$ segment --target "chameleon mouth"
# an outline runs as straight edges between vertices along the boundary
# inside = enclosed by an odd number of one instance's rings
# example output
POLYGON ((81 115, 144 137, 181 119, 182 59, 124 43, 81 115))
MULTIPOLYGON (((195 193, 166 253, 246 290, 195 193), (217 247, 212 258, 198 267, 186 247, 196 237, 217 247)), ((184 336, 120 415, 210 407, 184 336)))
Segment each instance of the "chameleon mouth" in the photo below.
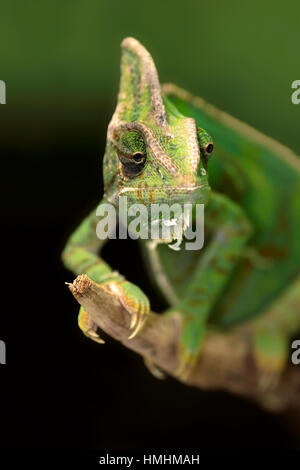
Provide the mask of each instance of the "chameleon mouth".
MULTIPOLYGON (((207 185, 205 184, 195 184, 193 185, 172 186, 162 186, 163 189, 167 190, 171 190, 190 191, 190 192, 198 190, 207 185)), ((132 187, 122 188, 119 193, 129 191, 135 191, 139 189, 148 190, 160 190, 162 189, 156 186, 144 187, 136 186, 138 187, 132 187)))
POLYGON ((190 195, 192 195, 203 190, 210 190, 208 183, 199 184, 176 186, 165 186, 159 187, 155 186, 145 187, 140 186, 136 187, 132 187, 122 188, 118 191, 115 197, 118 197, 127 195, 127 193, 130 198, 130 193, 136 193, 139 199, 143 198, 148 200, 152 203, 167 203, 166 194, 170 200, 178 199, 178 196, 183 196, 183 203, 190 199, 190 195), (161 194, 161 197, 157 196, 157 194, 161 194), (154 200, 154 195, 156 195, 156 200, 154 200))

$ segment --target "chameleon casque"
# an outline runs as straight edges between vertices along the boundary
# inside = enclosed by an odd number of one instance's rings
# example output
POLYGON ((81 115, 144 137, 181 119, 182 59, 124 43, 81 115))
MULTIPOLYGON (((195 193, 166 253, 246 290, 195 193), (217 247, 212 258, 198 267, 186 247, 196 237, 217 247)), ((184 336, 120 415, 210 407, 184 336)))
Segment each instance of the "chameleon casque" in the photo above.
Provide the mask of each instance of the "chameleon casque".
MULTIPOLYGON (((118 196, 128 196, 128 204, 141 203, 148 207, 154 202, 205 204, 205 247, 197 251, 171 251, 166 240, 153 244, 151 240, 141 240, 146 261, 154 282, 169 304, 166 315, 175 310, 182 315, 183 325, 178 346, 181 360, 177 373, 178 379, 189 374, 201 349, 207 323, 224 330, 253 317, 258 317, 253 335, 253 357, 259 369, 274 378, 278 376, 286 363, 290 348, 289 339, 300 327, 300 219, 300 161, 289 149, 209 104, 170 84, 161 87, 152 57, 138 41, 127 37, 122 43, 121 80, 117 106, 108 128, 106 148, 103 163, 104 195, 100 205, 108 202, 118 207, 118 196), (210 159, 215 146, 214 157, 210 159)), ((96 228, 99 218, 94 210, 70 237, 63 252, 63 260, 67 268, 77 274, 85 274, 98 284, 109 283, 111 289, 132 317, 130 337, 138 334, 150 309, 150 302, 141 289, 110 268, 98 255, 105 241, 96 237, 96 228)), ((81 307, 79 315, 79 325, 85 335, 97 342, 103 342, 97 332, 97 326, 81 307)))

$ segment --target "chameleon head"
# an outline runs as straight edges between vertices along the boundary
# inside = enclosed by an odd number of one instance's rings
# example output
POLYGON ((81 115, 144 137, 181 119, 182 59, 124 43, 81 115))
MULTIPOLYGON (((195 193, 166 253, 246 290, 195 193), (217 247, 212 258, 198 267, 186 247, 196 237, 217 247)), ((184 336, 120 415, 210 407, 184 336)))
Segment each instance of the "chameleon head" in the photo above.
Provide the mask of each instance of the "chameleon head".
POLYGON ((134 38, 126 38, 122 43, 121 78, 117 107, 108 127, 106 151, 103 166, 105 193, 109 201, 117 207, 119 196, 127 196, 128 204, 142 204, 148 208, 153 204, 167 203, 172 204, 199 203, 206 204, 210 190, 206 172, 208 159, 213 150, 213 144, 210 137, 205 130, 197 128, 194 119, 186 117, 180 113, 161 91, 157 72, 152 58, 146 49, 134 38))

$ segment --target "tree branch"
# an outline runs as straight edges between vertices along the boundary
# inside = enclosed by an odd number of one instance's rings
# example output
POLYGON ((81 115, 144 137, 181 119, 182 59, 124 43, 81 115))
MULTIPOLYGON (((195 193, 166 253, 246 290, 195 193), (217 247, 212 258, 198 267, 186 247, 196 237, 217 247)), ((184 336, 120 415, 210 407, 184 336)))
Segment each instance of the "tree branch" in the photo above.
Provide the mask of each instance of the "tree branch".
POLYGON ((132 339, 128 339, 129 333, 130 316, 107 286, 100 286, 92 281, 85 275, 79 275, 69 287, 72 293, 77 300, 91 316, 95 323, 105 332, 122 343, 128 348, 135 351, 167 373, 187 384, 203 389, 228 391, 253 400, 265 408, 274 411, 281 411, 285 409, 296 409, 299 413, 300 407, 299 393, 300 389, 300 374, 296 367, 287 367, 277 384, 270 388, 263 387, 260 374, 252 358, 251 335, 251 323, 242 327, 235 328, 228 333, 219 333, 211 330, 207 334, 198 361, 188 377, 183 379, 176 374, 179 363, 178 341, 181 329, 181 316, 175 313, 168 316, 159 315, 152 312, 148 317, 141 331, 132 339))

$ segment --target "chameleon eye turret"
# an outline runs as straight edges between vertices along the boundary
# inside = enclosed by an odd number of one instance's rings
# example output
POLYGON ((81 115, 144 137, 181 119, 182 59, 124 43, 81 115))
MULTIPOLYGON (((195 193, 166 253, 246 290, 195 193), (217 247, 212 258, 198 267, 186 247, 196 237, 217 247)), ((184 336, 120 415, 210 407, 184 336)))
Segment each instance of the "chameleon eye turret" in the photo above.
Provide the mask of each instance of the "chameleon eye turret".
POLYGON ((132 130, 123 134, 118 143, 116 144, 118 157, 122 165, 122 169, 125 177, 134 177, 140 174, 143 169, 145 165, 147 156, 146 151, 146 145, 143 137, 141 133, 137 131, 132 130))
POLYGON ((122 165, 123 172, 125 177, 134 177, 140 174, 142 171, 144 167, 146 160, 146 155, 139 152, 129 155, 125 155, 118 151, 118 156, 120 161, 122 165))
POLYGON ((214 150, 214 146, 212 142, 208 142, 204 147, 200 148, 201 157, 203 161, 203 162, 206 166, 208 162, 212 155, 214 150))
POLYGON ((201 150, 204 152, 208 155, 211 155, 212 154, 214 150, 214 146, 213 143, 209 143, 201 150))
POLYGON ((204 166, 207 166, 207 164, 213 153, 214 149, 214 145, 211 137, 206 130, 201 128, 197 127, 197 134, 201 157, 204 166))

